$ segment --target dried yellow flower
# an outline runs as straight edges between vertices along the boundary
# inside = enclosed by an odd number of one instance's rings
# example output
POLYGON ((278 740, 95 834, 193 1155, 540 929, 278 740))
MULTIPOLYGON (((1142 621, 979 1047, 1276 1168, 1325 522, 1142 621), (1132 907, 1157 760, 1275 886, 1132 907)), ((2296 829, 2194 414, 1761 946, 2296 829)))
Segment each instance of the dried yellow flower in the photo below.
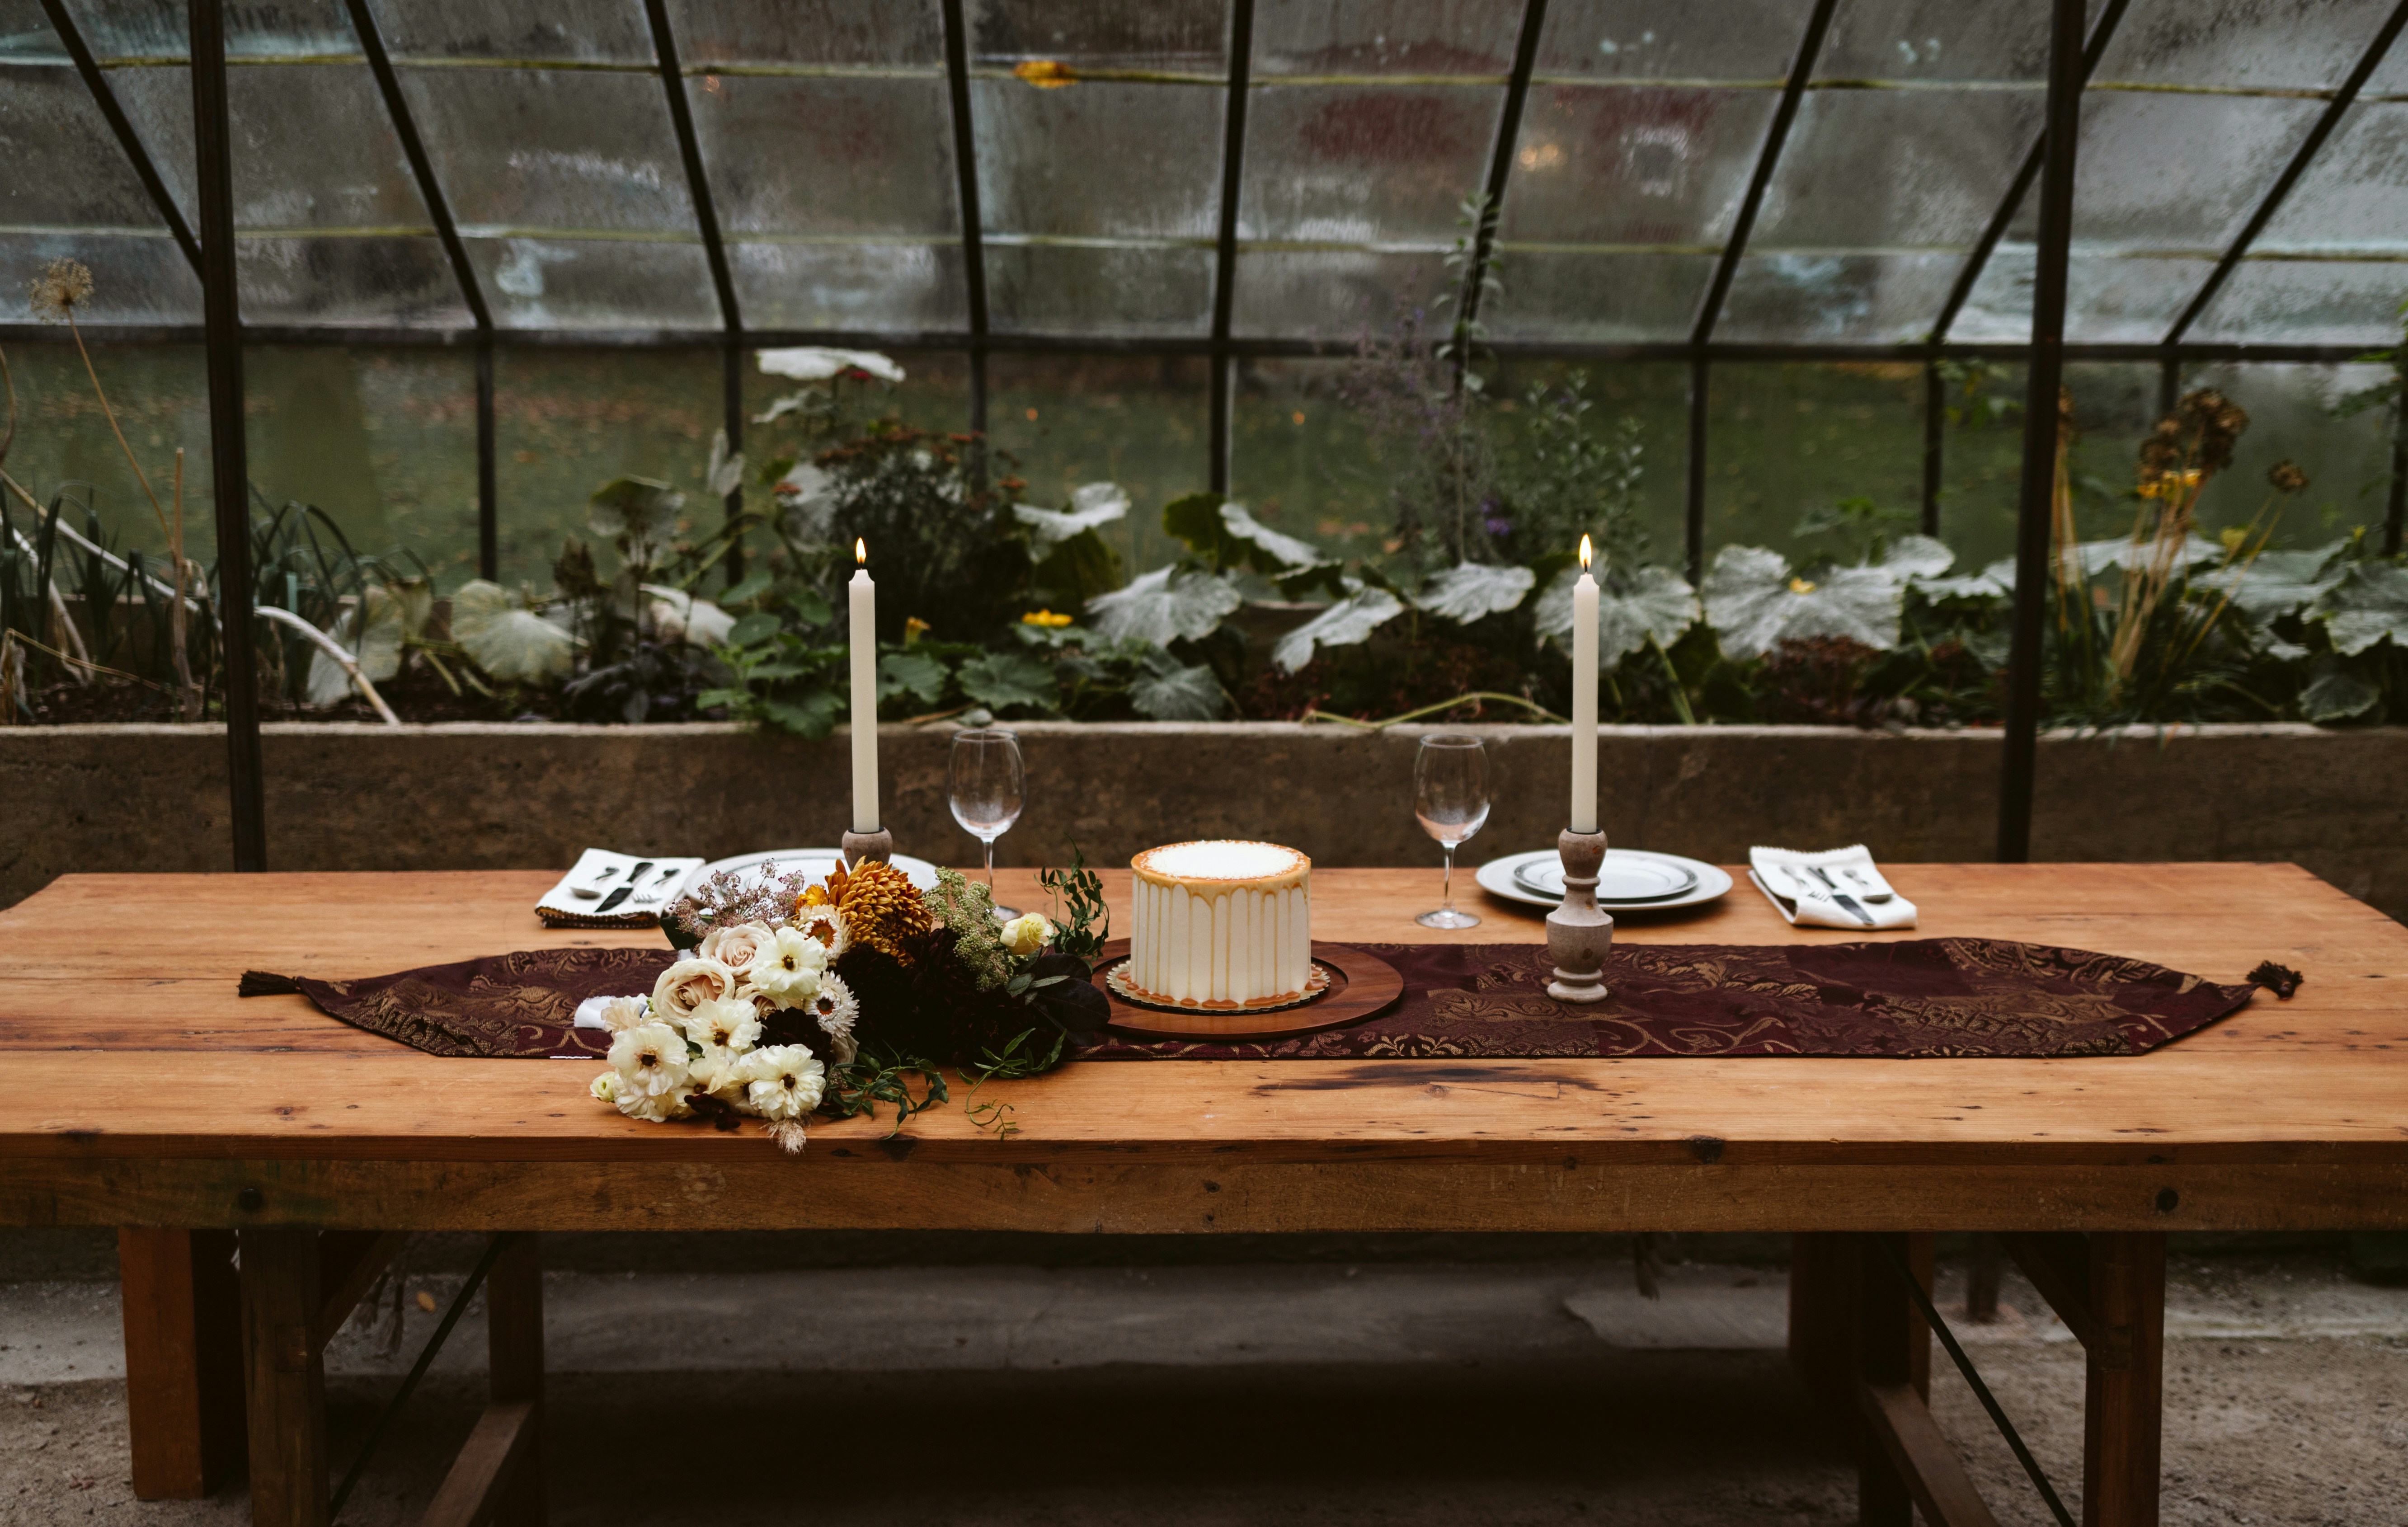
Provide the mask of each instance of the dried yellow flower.
POLYGON ((2305 489, 2311 482, 2306 473, 2292 460, 2286 458, 2273 464, 2267 477, 2271 486, 2282 492, 2296 492, 2305 489))
POLYGON ((33 311, 47 322, 71 319, 75 308, 90 299, 95 284, 88 267, 69 257, 51 260, 41 276, 29 284, 29 299, 33 311))
POLYGON ((905 938, 929 931, 935 921, 924 901, 905 874, 889 863, 872 860, 853 867, 838 893, 838 908, 851 938, 907 963, 910 958, 901 944, 905 938))

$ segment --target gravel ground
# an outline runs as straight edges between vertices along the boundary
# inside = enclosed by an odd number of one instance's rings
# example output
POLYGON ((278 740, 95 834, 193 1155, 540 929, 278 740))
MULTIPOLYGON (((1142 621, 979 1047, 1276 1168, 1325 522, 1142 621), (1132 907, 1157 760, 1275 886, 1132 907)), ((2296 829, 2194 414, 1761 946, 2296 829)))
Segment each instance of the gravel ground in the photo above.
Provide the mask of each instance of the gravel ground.
MULTIPOLYGON (((641 1334, 589 1335, 571 1313, 614 1285, 628 1322, 653 1320, 671 1346, 643 1371, 555 1372, 545 1458, 554 1524, 815 1522, 1179 1527, 1246 1523, 1476 1527, 1548 1523, 1838 1527, 1856 1519, 1847 1449, 1766 1342, 1781 1279, 1764 1268, 1674 1267, 1663 1312, 1638 1309, 1593 1267, 1506 1277, 1496 1269, 1227 1269, 1217 1306, 1202 1284, 1148 1284, 1151 1298, 1204 1314, 1179 1331, 1128 1327, 1123 1275, 1057 1270, 1001 1281, 983 1317, 1007 1334, 982 1337, 940 1283, 953 1325, 922 1332, 900 1289, 878 1305, 856 1279, 801 1283, 765 1308, 766 1284, 723 1299, 712 1319, 752 1323, 756 1340, 715 1348, 699 1372, 675 1366, 676 1315, 712 1281, 575 1273, 555 1281, 553 1362, 623 1363, 641 1334), (853 1330, 912 1327, 916 1371, 780 1371, 806 1288, 853 1330), (1320 1327, 1323 1361, 1272 1363, 1282 1325, 1320 1327), (1105 1349, 1083 1355, 1064 1336, 1099 1316, 1123 1321, 1105 1349), (1261 1349, 1233 1340, 1224 1306, 1254 1311, 1266 1329, 1261 1349), (1727 1351, 1654 1349, 1686 1330, 1728 1343, 1727 1351)), ((2397 1526, 2408 1514, 2408 1293, 2351 1284, 2329 1262, 2265 1260, 2177 1264, 2170 1292, 2165 1522, 2397 1526)), ((134 1503, 126 1482, 123 1395, 106 1351, 114 1290, 87 1284, 17 1285, 0 1309, 0 1527, 86 1522, 228 1527, 249 1520, 241 1491, 199 1503, 134 1503)), ((2078 1514, 2083 1357, 2011 1276, 2006 1320, 1966 1333, 1983 1372, 2078 1514)), ((346 1527, 398 1527, 422 1508, 482 1399, 472 1363, 427 1381, 344 1516, 346 1527)), ((1934 1406, 2003 1523, 2042 1526, 2050 1519, 1968 1390, 1935 1349, 1934 1406)), ((409 1349, 389 1361, 365 1330, 350 1336, 329 1390, 333 1457, 347 1463, 409 1349)))

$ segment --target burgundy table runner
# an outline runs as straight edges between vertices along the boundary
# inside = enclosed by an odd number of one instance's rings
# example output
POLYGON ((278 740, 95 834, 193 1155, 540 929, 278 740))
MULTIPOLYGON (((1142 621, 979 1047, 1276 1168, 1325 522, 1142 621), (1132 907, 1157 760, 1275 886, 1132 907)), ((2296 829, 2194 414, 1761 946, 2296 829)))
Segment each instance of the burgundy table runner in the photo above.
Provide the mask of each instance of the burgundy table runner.
MULTIPOLYGON (((1389 1009, 1345 1027, 1271 1042, 1177 1042, 1114 1035, 1080 1053, 1082 1060, 1634 1057, 1662 1056, 2057 1057, 2139 1054, 2205 1026, 2247 1005, 2253 986, 2215 984, 2136 959, 1982 938, 1934 938, 1828 945, 1621 945, 1607 957, 1608 1001, 1582 1007, 1548 998, 1545 948, 1528 944, 1359 944, 1400 971, 1406 992, 1389 1009)), ((676 954, 669 949, 579 948, 521 952, 349 981, 246 975, 244 994, 298 991, 333 1017, 435 1054, 491 1057, 603 1056, 609 1035, 572 1027, 576 1006, 587 996, 646 993, 676 954)))

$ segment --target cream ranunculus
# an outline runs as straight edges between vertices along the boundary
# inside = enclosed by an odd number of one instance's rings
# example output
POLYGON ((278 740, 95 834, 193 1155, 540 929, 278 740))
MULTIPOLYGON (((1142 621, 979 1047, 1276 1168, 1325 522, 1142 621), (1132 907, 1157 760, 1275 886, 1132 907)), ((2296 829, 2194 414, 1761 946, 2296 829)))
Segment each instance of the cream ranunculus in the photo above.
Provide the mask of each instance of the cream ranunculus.
POLYGON ((595 1100, 607 1103, 615 1103, 619 1079, 616 1071, 606 1071, 596 1075, 589 1084, 589 1092, 595 1100))
POLYGON ((684 1036, 704 1049, 706 1055, 738 1055, 754 1047, 762 1033, 762 1020, 750 995, 704 1002, 684 1020, 684 1036))
POLYGON ((617 1034, 640 1025, 650 1020, 650 999, 641 995, 609 998, 601 1006, 599 1015, 609 1031, 617 1034))
POLYGON ((820 973, 826 967, 827 949, 816 936, 792 927, 779 927, 754 961, 744 970, 744 977, 757 990, 770 996, 783 1007, 795 1006, 810 999, 817 992, 820 973))
POLYGON ((737 1059, 725 1074, 724 1082, 741 1082, 744 1086, 744 1105, 748 1110, 771 1120, 797 1120, 809 1115, 820 1103, 824 1088, 824 1067, 810 1049, 802 1046, 774 1046, 756 1049, 737 1059))
POLYGON ((752 963, 770 939, 771 930, 767 924, 755 921, 715 928, 704 936, 695 952, 698 957, 716 961, 735 971, 742 971, 752 963))
POLYGON ((701 1003, 734 996, 739 979, 736 971, 716 959, 692 957, 676 961, 660 976, 651 998, 652 1019, 681 1025, 701 1003))
POLYGON ((1005 948, 1013 955, 1025 958, 1037 954, 1054 937, 1056 930, 1041 914, 1030 912, 1006 922, 999 930, 998 936, 1005 948))
POLYGON ((611 1101, 628 1117, 658 1120, 673 1118, 686 1106, 684 1099, 692 1086, 687 1061, 687 1043, 683 1035, 666 1022, 646 1022, 617 1035, 609 1056, 616 1078, 611 1101))

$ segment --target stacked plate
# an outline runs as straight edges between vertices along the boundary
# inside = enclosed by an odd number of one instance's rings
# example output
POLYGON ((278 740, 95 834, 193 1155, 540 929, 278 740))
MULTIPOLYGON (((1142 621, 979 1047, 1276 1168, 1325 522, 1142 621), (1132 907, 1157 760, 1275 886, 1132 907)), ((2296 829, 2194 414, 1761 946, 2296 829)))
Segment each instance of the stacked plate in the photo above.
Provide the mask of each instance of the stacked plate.
MULTIPOLYGON (((1656 910, 1698 905, 1724 896, 1734 884, 1727 874, 1715 866, 1684 857, 1642 850, 1610 849, 1600 870, 1597 893, 1598 905, 1608 910, 1656 910)), ((1495 895, 1530 905, 1553 906, 1562 900, 1565 875, 1556 850, 1549 849, 1510 855, 1484 863, 1476 873, 1477 883, 1495 895)))
MULTIPOLYGON (((762 868, 765 863, 774 864, 778 878, 801 871, 807 873, 810 882, 824 882, 828 873, 842 860, 840 849, 807 848, 742 854, 703 864, 680 883, 680 895, 709 877, 724 871, 738 871, 748 885, 767 883, 762 868)), ((904 872, 915 888, 924 892, 936 890, 936 865, 909 855, 896 854, 891 863, 904 872)))

